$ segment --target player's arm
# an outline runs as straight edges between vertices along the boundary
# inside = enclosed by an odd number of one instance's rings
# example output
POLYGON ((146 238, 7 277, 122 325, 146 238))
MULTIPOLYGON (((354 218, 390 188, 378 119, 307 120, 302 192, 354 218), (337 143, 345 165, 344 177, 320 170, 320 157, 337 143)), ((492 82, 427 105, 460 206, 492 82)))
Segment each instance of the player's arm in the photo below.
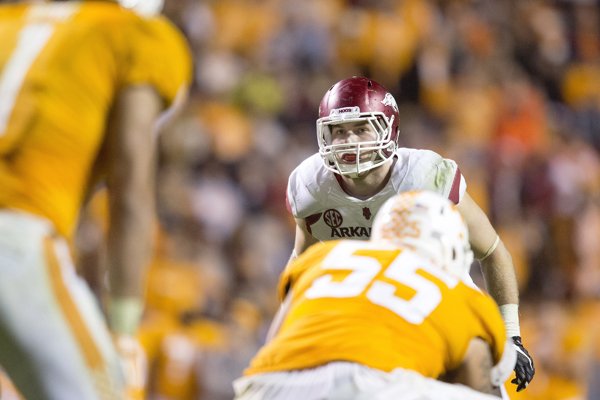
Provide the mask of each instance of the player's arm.
POLYGON ((285 298, 281 304, 275 315, 267 333, 266 340, 265 342, 267 343, 272 340, 279 331, 289 311, 291 304, 292 294, 290 289, 285 298))
POLYGON ((137 86, 122 89, 117 97, 108 122, 105 154, 108 164, 106 181, 109 193, 110 224, 107 241, 109 284, 108 318, 111 329, 117 334, 133 334, 137 328, 142 310, 142 298, 145 270, 150 256, 153 231, 155 168, 154 124, 163 107, 162 99, 151 86, 137 86))
POLYGON ((463 361, 459 367, 449 373, 445 378, 446 382, 463 384, 470 387, 475 390, 485 393, 501 396, 500 388, 493 385, 492 380, 493 357, 490 350, 488 343, 479 338, 473 338, 470 342, 463 361))
POLYGON ((300 218, 295 218, 296 224, 296 231, 294 245, 294 249, 288 263, 292 261, 305 251, 309 247, 314 244, 318 242, 318 240, 312 236, 312 234, 308 232, 305 220, 300 218))
POLYGON ((468 226, 471 246, 476 258, 480 260, 488 291, 499 306, 519 303, 517 282, 511 256, 485 214, 466 192, 457 206, 468 226))
POLYGON ((511 256, 485 214, 466 192, 457 206, 468 226, 471 246, 476 257, 480 262, 488 291, 499 306, 506 328, 507 335, 512 338, 519 354, 515 370, 517 377, 517 391, 524 389, 533 378, 535 371, 533 361, 521 342, 518 311, 519 298, 517 281, 511 256))

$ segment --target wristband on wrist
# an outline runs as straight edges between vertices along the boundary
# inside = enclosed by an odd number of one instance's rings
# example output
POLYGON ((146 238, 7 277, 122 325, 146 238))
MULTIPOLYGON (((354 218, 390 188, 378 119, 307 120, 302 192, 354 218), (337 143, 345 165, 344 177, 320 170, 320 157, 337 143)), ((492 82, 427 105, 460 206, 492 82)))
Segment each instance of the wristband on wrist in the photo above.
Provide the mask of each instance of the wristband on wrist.
POLYGON ((507 337, 520 336, 520 331, 518 311, 518 304, 505 304, 500 306, 499 305, 499 309, 505 324, 506 330, 507 337))
POLYGON ((132 335, 136 332, 142 316, 143 308, 143 304, 140 299, 132 297, 128 297, 126 298, 114 298, 110 299, 107 305, 107 316, 110 329, 113 333, 120 334, 132 335))

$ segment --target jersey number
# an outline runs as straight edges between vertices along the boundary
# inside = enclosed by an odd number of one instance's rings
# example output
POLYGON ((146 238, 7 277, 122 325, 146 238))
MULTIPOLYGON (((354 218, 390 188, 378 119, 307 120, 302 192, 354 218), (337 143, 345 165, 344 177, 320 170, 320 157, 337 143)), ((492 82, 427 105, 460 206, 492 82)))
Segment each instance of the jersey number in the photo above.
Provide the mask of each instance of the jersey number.
POLYGON ((425 270, 441 280, 450 287, 454 287, 458 280, 427 264, 409 252, 402 252, 384 269, 384 277, 414 289, 416 293, 408 300, 395 296, 396 286, 390 283, 375 278, 384 267, 375 257, 355 254, 357 250, 382 250, 381 247, 364 243, 354 243, 348 242, 339 244, 323 261, 322 268, 328 270, 351 270, 351 273, 339 282, 333 281, 333 276, 329 274, 318 277, 304 295, 310 299, 331 297, 338 298, 348 298, 358 296, 365 292, 366 297, 372 302, 393 312, 412 324, 420 324, 440 304, 442 297, 440 287, 416 272, 420 269, 425 270))
POLYGON ((28 14, 32 22, 27 25, 21 30, 16 46, 8 60, 0 76, 0 137, 4 135, 18 94, 22 86, 29 69, 51 37, 54 31, 54 22, 67 19, 75 10, 74 4, 55 4, 53 5, 46 5, 32 6, 28 14), (35 22, 41 20, 45 22, 35 22))

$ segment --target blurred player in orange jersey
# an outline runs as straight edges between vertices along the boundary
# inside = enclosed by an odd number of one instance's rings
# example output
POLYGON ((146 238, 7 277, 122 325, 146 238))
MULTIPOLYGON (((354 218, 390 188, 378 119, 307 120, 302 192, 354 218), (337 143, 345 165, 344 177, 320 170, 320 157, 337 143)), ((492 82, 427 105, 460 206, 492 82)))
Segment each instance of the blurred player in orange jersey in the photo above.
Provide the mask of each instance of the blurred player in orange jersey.
POLYGON ((139 346, 132 337, 141 316, 144 270, 151 246, 154 199, 155 127, 162 113, 176 107, 185 97, 191 78, 191 59, 184 37, 163 17, 149 15, 159 11, 160 1, 139 1, 144 17, 111 1, 20 2, 0 6, 0 206, 0 363, 25 397, 33 399, 124 399, 124 372, 109 331, 116 337, 117 346, 126 357, 139 358, 139 346), (99 182, 105 182, 109 192, 110 224, 107 241, 109 276, 108 329, 89 289, 75 273, 68 247, 84 199, 99 182))
POLYGON ((455 206, 437 193, 422 191, 399 194, 386 201, 375 219, 371 239, 367 241, 346 240, 325 242, 314 245, 288 266, 281 277, 279 290, 283 303, 271 329, 269 341, 253 359, 244 376, 234 383, 237 399, 392 399, 493 399, 500 395, 499 387, 511 373, 516 360, 516 350, 507 339, 502 319, 494 300, 469 283, 468 273, 473 257, 469 244, 467 228, 455 206), (444 376, 448 380, 470 386, 454 385, 435 379, 444 376))

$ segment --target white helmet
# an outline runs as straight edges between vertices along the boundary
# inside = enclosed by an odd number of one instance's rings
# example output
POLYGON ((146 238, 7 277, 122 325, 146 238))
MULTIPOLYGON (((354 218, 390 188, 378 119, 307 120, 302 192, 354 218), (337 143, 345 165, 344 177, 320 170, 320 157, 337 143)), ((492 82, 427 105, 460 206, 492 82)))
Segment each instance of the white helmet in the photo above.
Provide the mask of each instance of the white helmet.
POLYGON ((125 8, 130 9, 140 15, 145 17, 149 17, 157 15, 162 11, 164 4, 164 0, 118 0, 120 5, 125 8))
POLYGON ((395 245, 409 248, 429 259, 448 273, 461 279, 468 275, 473 258, 473 254, 470 247, 467 227, 461 215, 454 204, 449 200, 433 192, 427 191, 412 191, 399 194, 387 200, 377 214, 373 224, 371 241, 383 241, 395 245))

